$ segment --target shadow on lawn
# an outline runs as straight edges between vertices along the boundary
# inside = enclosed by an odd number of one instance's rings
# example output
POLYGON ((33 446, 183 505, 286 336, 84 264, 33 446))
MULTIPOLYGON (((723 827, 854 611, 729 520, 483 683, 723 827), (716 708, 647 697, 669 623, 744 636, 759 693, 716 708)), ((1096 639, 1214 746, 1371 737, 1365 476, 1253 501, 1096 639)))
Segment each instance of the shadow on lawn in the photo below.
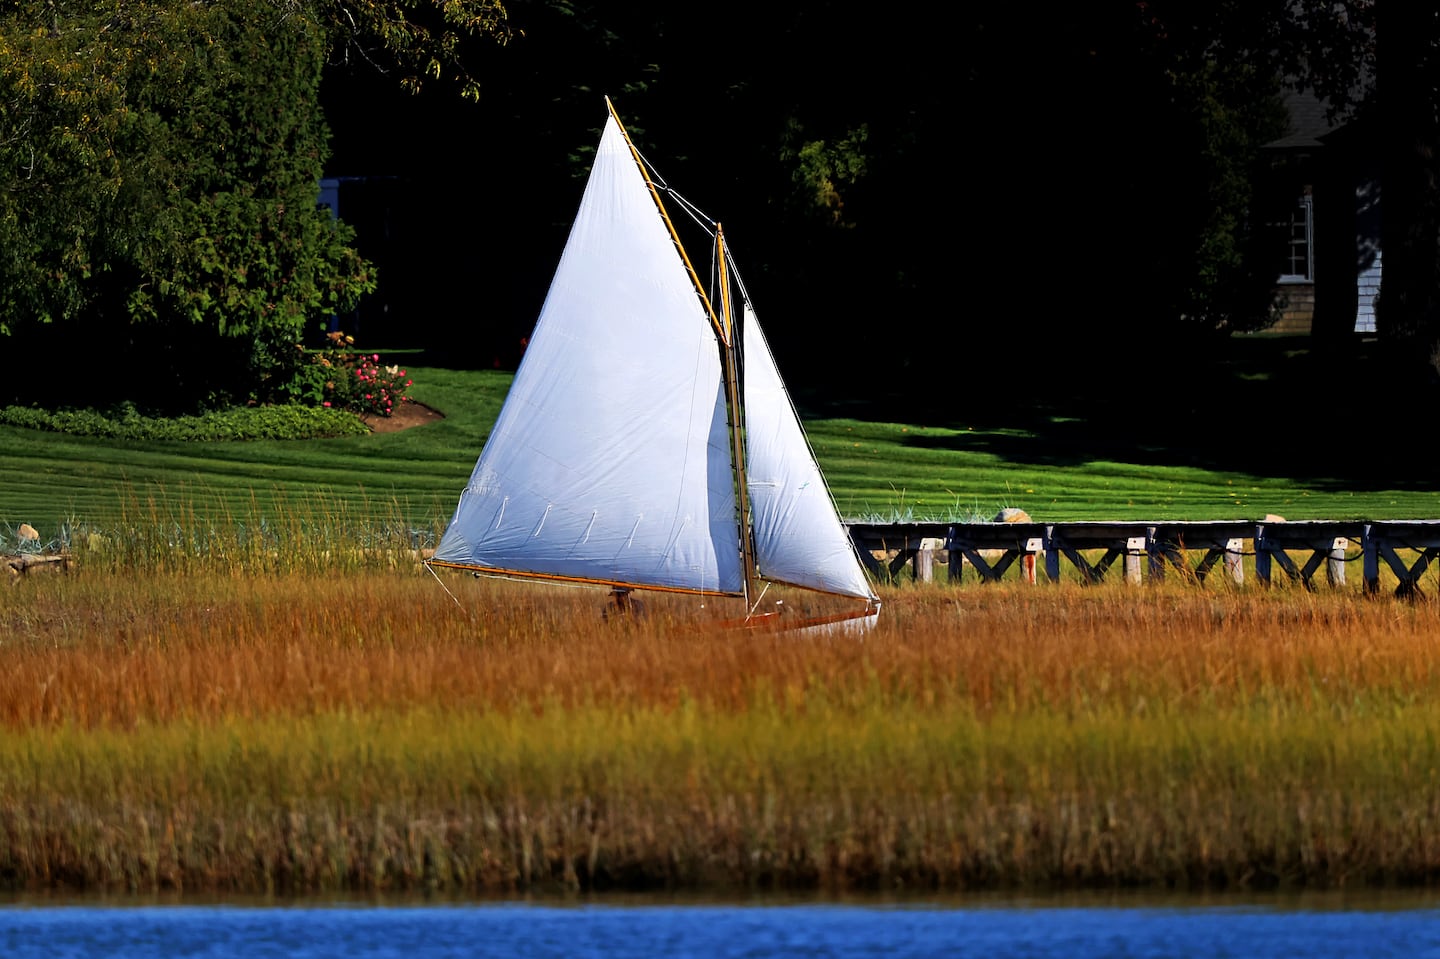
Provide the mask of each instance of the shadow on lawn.
POLYGON ((1023 386, 1006 385, 1004 376, 960 382, 934 377, 909 390, 878 391, 858 400, 820 400, 818 392, 800 392, 796 399, 806 417, 852 419, 954 428, 967 432, 952 436, 912 436, 907 445, 991 453, 1011 463, 1066 467, 1103 460, 1147 466, 1178 466, 1292 479, 1325 489, 1435 489, 1440 483, 1440 465, 1430 427, 1440 387, 1428 370, 1398 372, 1379 357, 1372 341, 1358 340, 1326 357, 1312 349, 1309 337, 1253 335, 1222 340, 1210 355, 1188 355, 1168 368, 1153 362, 1125 371, 1103 371, 1068 382, 1042 376, 1025 376, 1023 386))

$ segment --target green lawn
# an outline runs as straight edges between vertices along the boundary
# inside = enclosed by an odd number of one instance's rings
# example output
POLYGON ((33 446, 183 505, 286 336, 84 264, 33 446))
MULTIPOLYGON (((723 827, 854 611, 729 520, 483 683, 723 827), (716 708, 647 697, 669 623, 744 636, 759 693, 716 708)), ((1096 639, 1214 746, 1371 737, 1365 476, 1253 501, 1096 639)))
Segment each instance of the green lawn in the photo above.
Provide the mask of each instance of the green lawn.
MULTIPOLYGON (((1002 507, 1023 507, 1036 521, 1256 519, 1273 512, 1289 519, 1440 519, 1440 460, 1431 451, 1429 431, 1406 418, 1427 405, 1405 399, 1401 384, 1315 383, 1304 354, 1283 338, 1257 338, 1238 347, 1230 364, 1201 382, 1166 382, 1151 374, 1101 376, 1084 393, 1059 397, 1023 387, 976 396, 939 376, 908 389, 869 388, 859 401, 803 390, 795 399, 843 517, 869 521, 988 518, 1002 507)), ((49 541, 63 528, 176 521, 211 515, 262 523, 275 511, 304 505, 357 523, 402 524, 431 532, 447 520, 508 387, 509 375, 498 371, 460 371, 411 363, 414 399, 443 411, 444 421, 397 433, 319 440, 230 443, 122 442, 0 426, 0 547, 11 541, 20 523, 30 523, 49 541)))

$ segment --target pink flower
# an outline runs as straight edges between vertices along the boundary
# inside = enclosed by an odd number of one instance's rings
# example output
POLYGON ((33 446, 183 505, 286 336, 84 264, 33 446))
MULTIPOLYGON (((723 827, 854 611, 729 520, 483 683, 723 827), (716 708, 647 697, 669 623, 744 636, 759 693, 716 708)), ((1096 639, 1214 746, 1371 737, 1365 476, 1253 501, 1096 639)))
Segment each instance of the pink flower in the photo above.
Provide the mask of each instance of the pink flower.
POLYGON ((329 401, 324 401, 323 403, 323 407, 327 408, 331 407, 331 402, 329 401))

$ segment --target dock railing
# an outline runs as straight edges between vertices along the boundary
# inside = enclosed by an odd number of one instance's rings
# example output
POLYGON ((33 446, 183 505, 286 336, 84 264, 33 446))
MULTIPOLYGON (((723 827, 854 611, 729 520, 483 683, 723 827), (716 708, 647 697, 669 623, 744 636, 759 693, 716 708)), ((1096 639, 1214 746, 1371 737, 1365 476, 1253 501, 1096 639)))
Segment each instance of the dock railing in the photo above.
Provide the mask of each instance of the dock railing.
POLYGON ((1171 569, 1203 581, 1218 565, 1235 583, 1244 583, 1244 556, 1253 557, 1254 576, 1261 585, 1271 585, 1275 567, 1306 589, 1314 589, 1322 567, 1327 586, 1345 586, 1347 563, 1361 561, 1363 589, 1370 594, 1380 590, 1382 565, 1396 576, 1396 595, 1407 596, 1418 592, 1420 577, 1440 554, 1440 520, 1240 521, 1159 521, 1039 523, 973 522, 852 523, 847 526, 866 566, 881 581, 894 581, 908 566, 915 580, 932 580, 936 555, 943 555, 950 583, 960 583, 967 565, 981 581, 998 581, 1014 567, 1019 577, 1035 583, 1042 565, 1047 581, 1058 582, 1067 561, 1087 584, 1102 581, 1118 560, 1129 583, 1161 578, 1171 569))

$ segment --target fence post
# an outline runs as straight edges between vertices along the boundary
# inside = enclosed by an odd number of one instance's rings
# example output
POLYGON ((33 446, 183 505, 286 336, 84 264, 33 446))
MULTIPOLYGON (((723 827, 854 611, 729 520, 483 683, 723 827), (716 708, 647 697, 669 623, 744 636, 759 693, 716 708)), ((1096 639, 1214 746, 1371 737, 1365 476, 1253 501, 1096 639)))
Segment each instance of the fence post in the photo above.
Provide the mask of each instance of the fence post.
POLYGON ((1034 586, 1037 582, 1037 554, 1043 552, 1043 537, 1029 537, 1026 542, 1025 550, 1022 556, 1022 571, 1025 581, 1034 586))
POLYGON ((923 582, 928 583, 933 580, 933 568, 934 554, 928 539, 922 539, 920 548, 916 550, 913 561, 914 579, 917 583, 923 582))
POLYGON ((1146 537, 1128 537, 1124 559, 1125 578, 1127 583, 1138 584, 1142 581, 1142 571, 1141 558, 1146 555, 1146 537))
POLYGON ((1347 537, 1336 537, 1333 542, 1331 551, 1327 561, 1327 579, 1331 586, 1342 587, 1346 585, 1345 562, 1345 555, 1349 542, 1347 537))
POLYGON ((1224 558, 1224 565, 1233 582, 1238 585, 1242 585, 1244 580, 1243 565, 1243 540, 1239 538, 1232 538, 1227 540, 1224 558))

